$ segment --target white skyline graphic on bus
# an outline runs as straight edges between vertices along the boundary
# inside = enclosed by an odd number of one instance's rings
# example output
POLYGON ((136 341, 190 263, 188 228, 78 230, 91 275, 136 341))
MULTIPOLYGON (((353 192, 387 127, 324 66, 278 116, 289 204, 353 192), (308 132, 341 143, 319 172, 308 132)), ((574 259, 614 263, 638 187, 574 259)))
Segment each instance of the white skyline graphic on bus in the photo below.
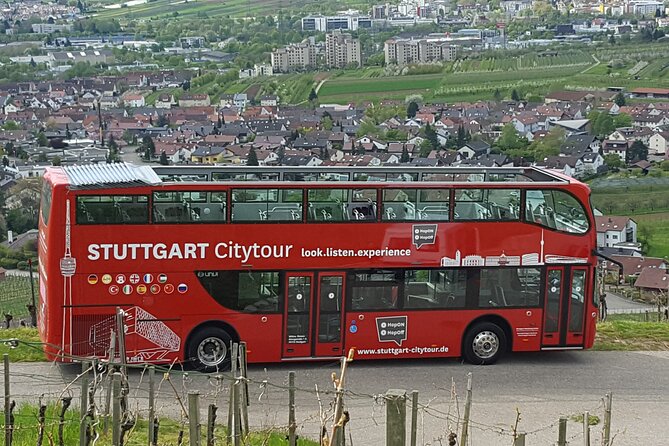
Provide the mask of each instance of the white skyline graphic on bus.
POLYGON ((445 256, 441 258, 440 266, 445 267, 464 266, 538 266, 548 264, 570 264, 574 263, 583 264, 587 263, 587 258, 567 256, 556 254, 545 254, 544 249, 545 242, 544 237, 544 232, 542 229, 539 244, 539 252, 531 252, 518 255, 506 255, 504 251, 498 256, 488 256, 484 257, 477 254, 470 254, 463 257, 460 249, 456 250, 454 258, 445 256))

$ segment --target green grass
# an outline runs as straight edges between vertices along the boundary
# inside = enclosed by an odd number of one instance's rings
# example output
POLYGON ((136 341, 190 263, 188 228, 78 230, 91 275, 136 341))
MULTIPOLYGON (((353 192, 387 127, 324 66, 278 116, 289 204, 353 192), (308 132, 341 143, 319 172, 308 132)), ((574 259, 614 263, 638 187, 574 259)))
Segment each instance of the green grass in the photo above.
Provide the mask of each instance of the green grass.
POLYGON ((45 361, 46 359, 41 346, 37 328, 14 328, 12 329, 4 329, 0 330, 0 340, 5 341, 12 339, 17 339, 23 341, 16 344, 6 342, 0 343, 0 354, 8 353, 10 362, 34 362, 45 361))
MULTIPOLYGON (((12 446, 35 446, 39 427, 38 418, 39 408, 35 405, 25 404, 14 410, 15 420, 12 446)), ((180 431, 183 431, 184 444, 188 443, 189 427, 187 421, 183 423, 167 418, 160 418, 159 423, 158 439, 160 445, 176 445, 180 431)), ((66 411, 64 419, 63 440, 64 445, 72 445, 79 444, 79 419, 80 413, 75 403, 66 411)), ((61 408, 60 404, 48 404, 45 416, 44 444, 58 444, 58 436, 59 416, 61 408)), ((249 436, 247 444, 254 446, 278 446, 286 444, 286 433, 279 431, 268 431, 266 432, 252 432, 249 436)), ((134 429, 126 435, 124 444, 128 446, 142 446, 147 444, 148 433, 147 429, 148 425, 147 420, 139 419, 134 429)), ((112 446, 111 428, 105 436, 99 424, 96 432, 101 436, 95 444, 101 446, 112 446)), ((214 436, 217 444, 225 444, 225 431, 221 424, 220 410, 214 436)), ((298 446, 315 446, 319 443, 306 439, 298 439, 298 446)), ((206 444, 206 429, 202 428, 201 444, 206 444)))
POLYGON ((637 223, 640 227, 647 226, 651 235, 648 252, 645 254, 652 257, 658 257, 669 258, 669 212, 645 214, 638 214, 631 216, 637 223))
POLYGON ((595 343, 593 349, 601 351, 622 351, 649 350, 664 351, 669 350, 669 323, 665 322, 641 322, 627 319, 617 320, 613 318, 605 322, 599 323, 597 327, 597 333, 595 343))
POLYGON ((416 91, 422 91, 436 88, 439 84, 442 78, 441 74, 437 75, 424 75, 384 77, 357 79, 339 78, 326 81, 321 88, 319 92, 319 98, 330 96, 351 95, 391 92, 400 90, 405 92, 416 91))
MULTIPOLYGON (((26 306, 31 303, 32 297, 30 283, 30 279, 27 277, 8 276, 0 281, 0 311, 2 315, 6 314, 10 314, 14 316, 16 323, 19 318, 28 316, 29 312, 26 306)), ((37 301, 37 295, 39 288, 35 279, 34 289, 35 291, 35 298, 37 301)))

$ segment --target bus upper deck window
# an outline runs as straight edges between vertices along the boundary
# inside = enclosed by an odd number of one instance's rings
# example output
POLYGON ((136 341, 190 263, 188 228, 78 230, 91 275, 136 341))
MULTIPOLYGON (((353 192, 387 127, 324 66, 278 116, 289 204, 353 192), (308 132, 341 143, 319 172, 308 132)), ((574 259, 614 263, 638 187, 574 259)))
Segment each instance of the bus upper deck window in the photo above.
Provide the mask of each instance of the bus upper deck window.
POLYGON ((525 209, 525 215, 527 221, 539 224, 546 227, 569 233, 582 234, 586 233, 590 227, 586 212, 583 206, 576 198, 565 192, 557 190, 529 190, 526 192, 525 209))

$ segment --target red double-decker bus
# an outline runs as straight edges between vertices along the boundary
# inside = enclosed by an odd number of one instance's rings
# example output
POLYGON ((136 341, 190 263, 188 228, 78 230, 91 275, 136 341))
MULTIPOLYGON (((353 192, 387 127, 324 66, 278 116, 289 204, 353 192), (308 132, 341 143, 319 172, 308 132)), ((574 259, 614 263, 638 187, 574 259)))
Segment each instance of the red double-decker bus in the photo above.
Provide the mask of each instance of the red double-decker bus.
POLYGON ((106 357, 117 306, 124 310, 127 360, 132 363, 187 361, 201 369, 213 370, 226 366, 230 341, 246 341, 250 363, 334 358, 353 348, 358 359, 447 357, 460 356, 475 364, 493 364, 504 352, 591 348, 594 341, 597 306, 595 293, 596 235, 587 186, 568 177, 532 168, 389 168, 154 167, 114 164, 49 168, 45 175, 39 230, 40 285, 39 328, 50 358, 106 357))

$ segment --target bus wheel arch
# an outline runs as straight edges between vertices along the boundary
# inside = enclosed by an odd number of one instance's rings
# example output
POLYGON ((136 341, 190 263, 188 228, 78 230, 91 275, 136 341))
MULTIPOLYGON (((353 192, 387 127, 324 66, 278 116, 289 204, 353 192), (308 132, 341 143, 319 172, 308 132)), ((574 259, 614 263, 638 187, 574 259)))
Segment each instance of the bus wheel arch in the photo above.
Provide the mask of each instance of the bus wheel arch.
POLYGON ((196 369, 207 372, 216 371, 229 370, 230 366, 230 342, 239 342, 239 336, 232 326, 222 321, 207 321, 194 328, 188 335, 184 348, 184 360, 192 365, 196 369))
POLYGON ((474 320, 465 328, 462 344, 462 357, 468 362, 477 365, 486 365, 493 364, 499 360, 503 355, 512 350, 512 341, 511 328, 508 322, 502 317, 493 315, 487 315, 474 320))

